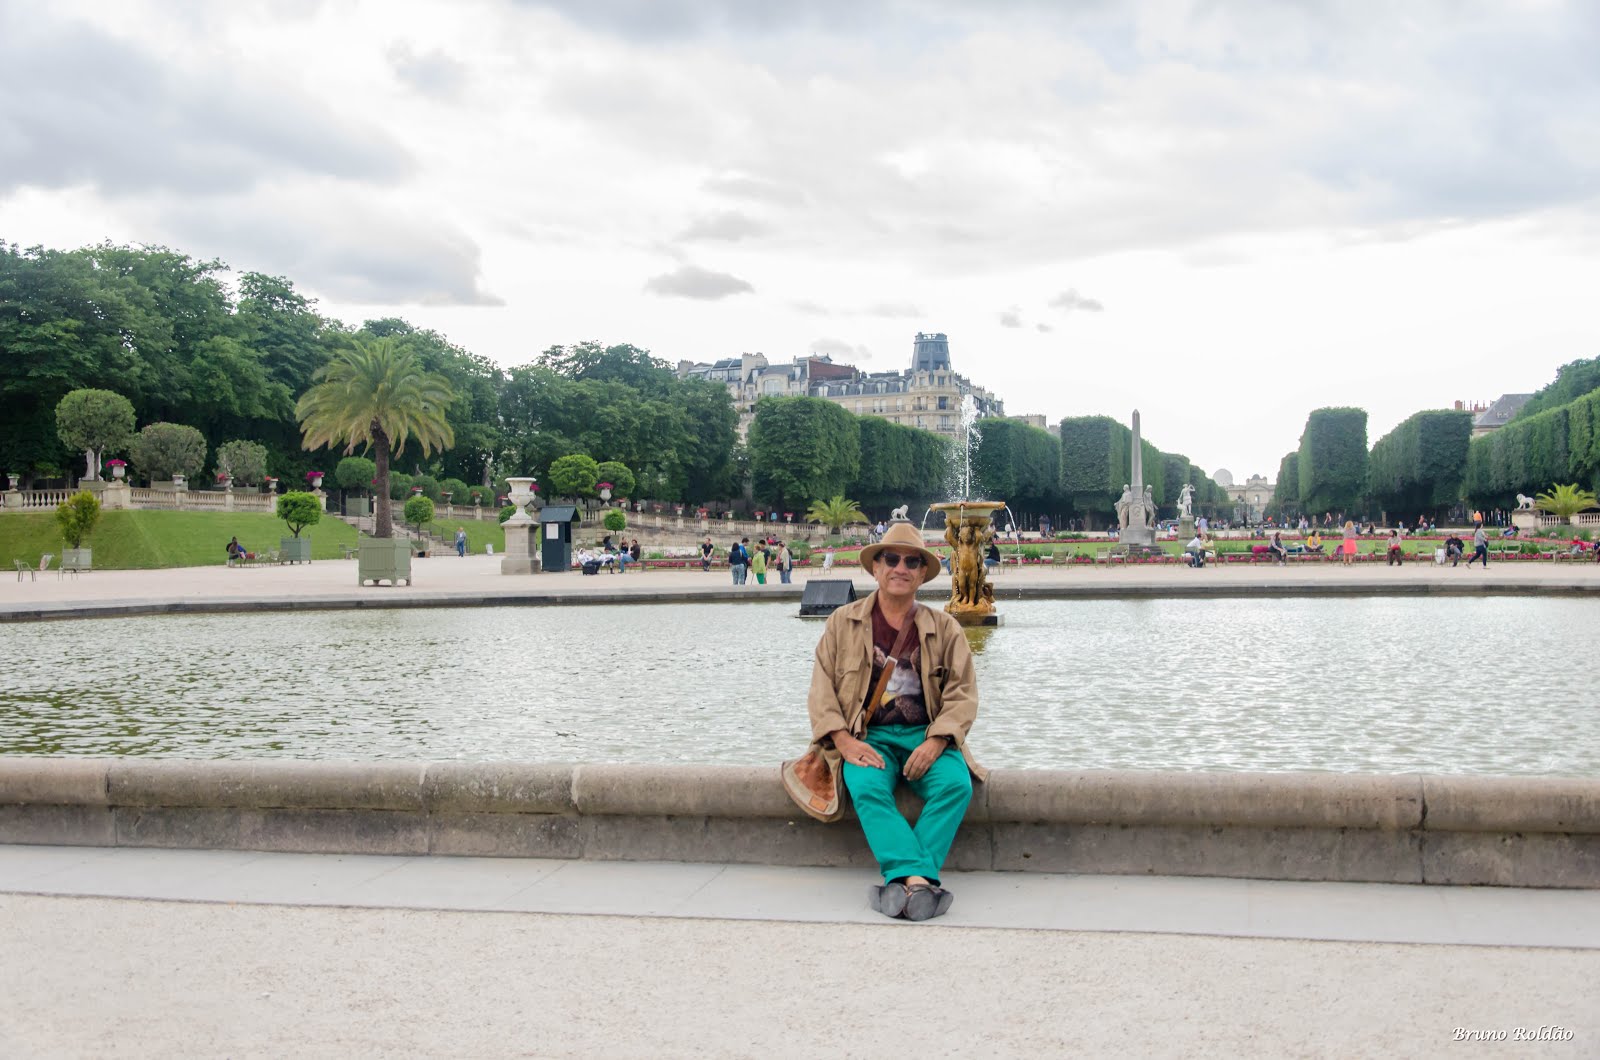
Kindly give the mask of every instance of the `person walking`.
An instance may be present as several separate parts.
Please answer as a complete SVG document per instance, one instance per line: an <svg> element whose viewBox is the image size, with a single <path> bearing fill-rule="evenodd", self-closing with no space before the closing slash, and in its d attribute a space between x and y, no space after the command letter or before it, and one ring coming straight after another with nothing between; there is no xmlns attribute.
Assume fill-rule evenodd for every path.
<svg viewBox="0 0 1600 1060"><path fill-rule="evenodd" d="M1482 566L1485 570L1488 564L1487 535L1484 523L1480 521L1475 524L1472 539L1474 552L1467 562L1469 569L1475 561L1482 559Z"/></svg>
<svg viewBox="0 0 1600 1060"><path fill-rule="evenodd" d="M463 527L458 527L455 537L454 544L459 557L464 558L467 550L467 536Z"/></svg>
<svg viewBox="0 0 1600 1060"><path fill-rule="evenodd" d="M785 541L779 540L776 560L777 568L781 584L792 584L792 570L793 558L791 552Z"/></svg>
<svg viewBox="0 0 1600 1060"><path fill-rule="evenodd" d="M861 550L861 565L878 585L869 596L832 612L817 647L807 706L814 745L833 748L841 757L843 783L884 881L868 889L871 907L889 917L922 922L947 912L954 894L943 886L942 867L972 797L973 783L988 778L966 747L978 710L978 688L971 650L960 625L944 611L918 605L915 591L938 573L938 562L913 525L897 522L888 528L882 540ZM896 806L895 789L903 782L924 802L914 827Z"/></svg>
<svg viewBox="0 0 1600 1060"><path fill-rule="evenodd" d="M756 579L756 583L762 585L766 584L767 562L767 550L764 545L760 545L751 552L750 559L750 569Z"/></svg>
<svg viewBox="0 0 1600 1060"><path fill-rule="evenodd" d="M747 554L739 541L734 541L729 549L729 561L733 584L738 585L744 584L747 570Z"/></svg>

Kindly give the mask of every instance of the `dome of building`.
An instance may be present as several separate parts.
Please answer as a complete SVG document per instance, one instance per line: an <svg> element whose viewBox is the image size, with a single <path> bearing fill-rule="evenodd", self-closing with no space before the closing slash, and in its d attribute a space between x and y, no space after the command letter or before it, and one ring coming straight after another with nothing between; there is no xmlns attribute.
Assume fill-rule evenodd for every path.
<svg viewBox="0 0 1600 1060"><path fill-rule="evenodd" d="M1234 480L1230 471L1224 468L1216 471L1212 477L1217 484L1226 488L1234 486Z"/></svg>

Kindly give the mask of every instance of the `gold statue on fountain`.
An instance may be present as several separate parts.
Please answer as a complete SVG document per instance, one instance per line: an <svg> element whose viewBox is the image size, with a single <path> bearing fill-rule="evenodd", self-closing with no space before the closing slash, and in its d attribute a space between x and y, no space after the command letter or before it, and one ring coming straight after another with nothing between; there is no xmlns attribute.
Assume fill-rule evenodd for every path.
<svg viewBox="0 0 1600 1060"><path fill-rule="evenodd" d="M987 579L984 558L995 533L992 517L995 512L1005 507L1004 502L966 501L932 505L931 510L944 512L946 520L945 540L951 546L950 569L952 577L952 593L945 610L965 626L999 625L999 617L995 610L993 588Z"/></svg>

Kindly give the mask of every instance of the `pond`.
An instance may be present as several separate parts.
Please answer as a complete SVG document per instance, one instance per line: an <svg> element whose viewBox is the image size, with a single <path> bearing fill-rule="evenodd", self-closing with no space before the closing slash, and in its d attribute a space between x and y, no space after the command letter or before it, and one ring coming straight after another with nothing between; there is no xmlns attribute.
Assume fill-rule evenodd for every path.
<svg viewBox="0 0 1600 1060"><path fill-rule="evenodd" d="M806 744L805 694L820 623L798 620L794 603L443 609L146 617L6 626L5 681L0 694L0 753L218 758L443 759L774 765ZM981 762L994 767L1600 775L1600 715L1586 665L1600 613L1597 601L1539 598L1430 599L1377 597L1017 602L1005 604L1003 628L974 633L982 707L971 745Z"/></svg>

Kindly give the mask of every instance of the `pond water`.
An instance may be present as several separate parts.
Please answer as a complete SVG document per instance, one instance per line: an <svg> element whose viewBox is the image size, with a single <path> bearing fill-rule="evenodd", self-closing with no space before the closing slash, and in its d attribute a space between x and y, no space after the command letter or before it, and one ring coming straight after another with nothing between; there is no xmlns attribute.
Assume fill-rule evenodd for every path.
<svg viewBox="0 0 1600 1060"><path fill-rule="evenodd" d="M145 617L5 626L0 753L228 758L256 757L774 764L806 745L805 694L820 623L797 620L793 603L492 608ZM996 767L1475 773L1510 775L1600 775L1600 711L1586 664L1600 617L1600 602L1532 597L1436 600L1392 597L1020 602L1005 604L1003 628L974 633L982 707L970 744L981 762Z"/></svg>

